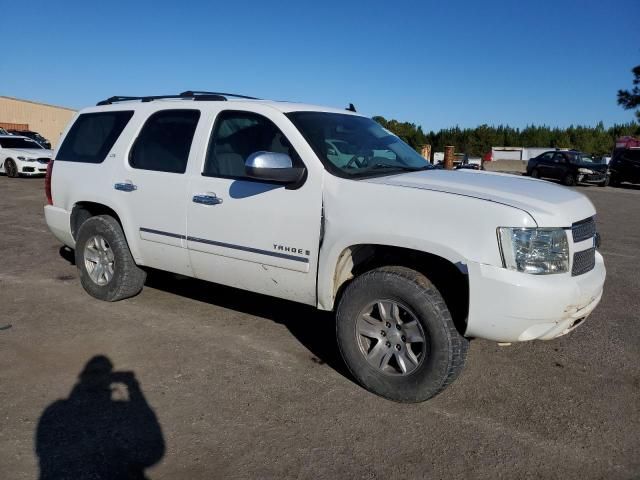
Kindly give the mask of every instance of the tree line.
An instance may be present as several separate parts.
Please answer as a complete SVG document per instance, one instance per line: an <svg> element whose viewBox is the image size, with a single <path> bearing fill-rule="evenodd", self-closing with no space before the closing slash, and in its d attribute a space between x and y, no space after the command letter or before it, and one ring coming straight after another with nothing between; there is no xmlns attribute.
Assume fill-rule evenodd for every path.
<svg viewBox="0 0 640 480"><path fill-rule="evenodd" d="M419 125L407 122L400 122L394 119L388 120L381 116L374 116L374 120L401 138L418 152L424 144L430 144L433 151L443 151L446 145L455 145L455 151L475 156L481 156L490 151L493 146L566 148L575 149L596 155L611 154L616 139L625 135L640 136L640 124L634 122L616 124L606 129L601 121L595 127L585 126L572 126L564 128L531 125L521 129L502 125L492 126L484 124L474 128L464 128L454 127L425 133Z"/></svg>

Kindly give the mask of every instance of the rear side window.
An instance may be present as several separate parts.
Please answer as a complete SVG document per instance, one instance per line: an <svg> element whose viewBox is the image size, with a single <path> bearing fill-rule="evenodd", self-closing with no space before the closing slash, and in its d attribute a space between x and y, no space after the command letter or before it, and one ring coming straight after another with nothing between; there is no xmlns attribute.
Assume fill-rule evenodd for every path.
<svg viewBox="0 0 640 480"><path fill-rule="evenodd" d="M186 169L189 153L200 114L199 110L164 110L151 115L144 125L130 152L129 163L132 168L173 173L184 173Z"/></svg>
<svg viewBox="0 0 640 480"><path fill-rule="evenodd" d="M98 164L102 163L127 124L133 115L134 111L111 111L105 112L80 114L66 136L56 156L56 160Z"/></svg>

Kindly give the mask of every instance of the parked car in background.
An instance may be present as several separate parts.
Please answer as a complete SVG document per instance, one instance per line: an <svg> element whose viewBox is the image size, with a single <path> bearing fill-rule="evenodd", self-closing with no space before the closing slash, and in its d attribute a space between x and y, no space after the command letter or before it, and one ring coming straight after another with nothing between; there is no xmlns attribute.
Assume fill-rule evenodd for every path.
<svg viewBox="0 0 640 480"><path fill-rule="evenodd" d="M612 186L619 186L620 182L640 183L640 140L632 137L621 137L617 142L609 165L610 171L610 179Z"/></svg>
<svg viewBox="0 0 640 480"><path fill-rule="evenodd" d="M4 173L9 177L45 175L48 163L50 162L53 153L50 149L45 149L35 141L29 138L23 136L9 135L0 135L0 173Z"/></svg>
<svg viewBox="0 0 640 480"><path fill-rule="evenodd" d="M45 138L37 132L31 131L9 130L9 133L15 135L27 137L35 141L39 144L46 149L51 149L51 143Z"/></svg>
<svg viewBox="0 0 640 480"><path fill-rule="evenodd" d="M480 165L479 165L475 163L467 163L465 164L461 164L456 166L455 169L465 169L480 170Z"/></svg>
<svg viewBox="0 0 640 480"><path fill-rule="evenodd" d="M0 127L0 135L7 135L10 133L5 130L5 129Z"/></svg>
<svg viewBox="0 0 640 480"><path fill-rule="evenodd" d="M600 186L605 186L609 184L608 168L606 164L596 162L593 156L589 154L573 150L556 150L546 152L528 161L526 174L534 178L546 178L560 180L564 185L571 186L581 183L587 183L596 184Z"/></svg>

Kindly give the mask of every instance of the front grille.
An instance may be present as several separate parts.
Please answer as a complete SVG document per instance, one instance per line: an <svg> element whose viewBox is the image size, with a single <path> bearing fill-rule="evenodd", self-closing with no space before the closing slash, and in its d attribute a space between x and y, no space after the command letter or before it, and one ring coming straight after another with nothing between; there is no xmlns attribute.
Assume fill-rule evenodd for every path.
<svg viewBox="0 0 640 480"><path fill-rule="evenodd" d="M50 159L48 158L38 158L37 161L42 164L48 164L50 161Z"/></svg>
<svg viewBox="0 0 640 480"><path fill-rule="evenodd" d="M573 223L571 229L572 231L573 241L577 243L591 238L596 234L596 230L595 217L592 217Z"/></svg>
<svg viewBox="0 0 640 480"><path fill-rule="evenodd" d="M595 264L595 253L596 249L594 247L589 249L575 253L573 257L572 276L576 276L581 275L590 271L594 268Z"/></svg>
<svg viewBox="0 0 640 480"><path fill-rule="evenodd" d="M592 181L600 181L605 180L605 175L601 174L594 174L592 175L587 175L585 176L585 180Z"/></svg>

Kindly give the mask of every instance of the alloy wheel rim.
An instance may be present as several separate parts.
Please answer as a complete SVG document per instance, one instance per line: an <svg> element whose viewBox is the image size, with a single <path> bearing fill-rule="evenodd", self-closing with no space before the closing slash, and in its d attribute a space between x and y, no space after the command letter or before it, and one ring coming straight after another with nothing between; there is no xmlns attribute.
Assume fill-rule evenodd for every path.
<svg viewBox="0 0 640 480"><path fill-rule="evenodd" d="M403 376L411 374L420 366L428 354L428 343L422 326L413 312L403 304L394 300L376 300L363 309L359 315L356 324L356 334L360 351L369 364L382 373L389 375Z"/></svg>
<svg viewBox="0 0 640 480"><path fill-rule="evenodd" d="M89 276L93 282L100 286L106 285L110 282L114 275L115 261L114 253L109 244L103 236L99 235L95 235L89 239L85 246L84 253L84 259L85 267Z"/></svg>

